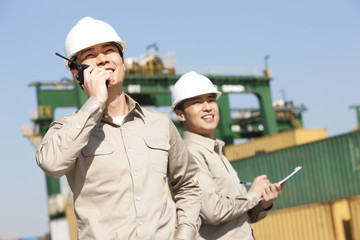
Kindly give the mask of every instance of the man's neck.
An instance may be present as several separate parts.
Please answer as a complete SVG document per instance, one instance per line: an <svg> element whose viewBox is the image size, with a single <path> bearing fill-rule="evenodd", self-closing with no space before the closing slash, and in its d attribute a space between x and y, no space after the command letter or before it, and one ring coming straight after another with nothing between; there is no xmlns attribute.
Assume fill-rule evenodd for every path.
<svg viewBox="0 0 360 240"><path fill-rule="evenodd" d="M183 126L184 131L186 131L194 133L204 137L209 138L214 140L215 139L214 136L214 131L204 131L196 130L198 131L193 131L189 129L184 125Z"/></svg>
<svg viewBox="0 0 360 240"><path fill-rule="evenodd" d="M129 111L129 107L125 97L125 93L122 91L120 94L112 95L109 93L109 96L106 105L106 110L109 115L113 117L121 116L126 115Z"/></svg>

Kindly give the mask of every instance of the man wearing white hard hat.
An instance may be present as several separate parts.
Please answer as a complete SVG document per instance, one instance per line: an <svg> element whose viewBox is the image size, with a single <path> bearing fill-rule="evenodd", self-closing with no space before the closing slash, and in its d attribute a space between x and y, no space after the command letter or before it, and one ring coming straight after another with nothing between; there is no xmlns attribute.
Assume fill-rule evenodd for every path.
<svg viewBox="0 0 360 240"><path fill-rule="evenodd" d="M79 239L135 239L139 240L170 239L194 239L198 226L197 222L200 209L200 190L194 178L198 168L195 161L191 157L174 124L162 113L141 107L137 102L124 93L123 86L125 71L123 55L126 45L110 25L102 21L87 17L80 20L68 33L65 43L65 56L72 61L90 66L83 71L84 79L82 86L89 98L78 111L53 122L37 150L36 159L39 166L51 177L58 178L65 174L73 194ZM66 61L65 65L72 73L76 80L79 71L76 64ZM168 193L168 183L173 190L174 201Z"/></svg>
<svg viewBox="0 0 360 240"><path fill-rule="evenodd" d="M272 206L273 201L278 197L281 191L280 185L270 183L266 175L259 176L254 179L251 187L248 192L243 184L241 184L237 173L223 154L224 142L214 138L214 133L219 121L219 108L216 100L222 95L207 77L195 72L188 72L179 79L174 86L172 93L172 108L181 122L184 130L183 138L190 152L198 163L200 168L197 177L202 193L202 203L200 216L202 224L195 239L245 239L247 240L254 239L250 224L264 218Z"/></svg>

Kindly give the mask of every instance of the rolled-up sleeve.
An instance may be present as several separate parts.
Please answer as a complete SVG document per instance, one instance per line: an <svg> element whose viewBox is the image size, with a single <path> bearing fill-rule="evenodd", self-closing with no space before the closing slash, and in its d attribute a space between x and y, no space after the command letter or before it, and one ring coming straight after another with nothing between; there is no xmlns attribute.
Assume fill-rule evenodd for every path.
<svg viewBox="0 0 360 240"><path fill-rule="evenodd" d="M105 106L106 105L94 97L90 97L82 107L76 112L53 122L44 137L36 152L36 161L40 168L49 176L54 178L58 178L69 172L73 167L77 158L79 155L81 150L87 143L92 130L101 119Z"/></svg>

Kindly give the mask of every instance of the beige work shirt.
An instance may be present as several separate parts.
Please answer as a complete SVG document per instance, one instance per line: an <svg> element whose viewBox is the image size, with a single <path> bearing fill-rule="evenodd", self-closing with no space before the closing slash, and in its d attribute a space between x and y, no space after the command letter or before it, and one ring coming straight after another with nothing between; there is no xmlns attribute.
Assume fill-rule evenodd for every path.
<svg viewBox="0 0 360 240"><path fill-rule="evenodd" d="M225 239L229 240L236 239L247 240L254 239L250 223L255 222L265 217L268 211L264 211L259 204L259 199L256 193L251 191L247 191L244 185L240 184L240 180L237 173L222 152L224 146L224 142L218 139L214 140L185 130L183 138L189 150L200 166L200 171L197 177L199 182L202 193L201 219L202 223L198 234L195 239Z"/></svg>
<svg viewBox="0 0 360 240"><path fill-rule="evenodd" d="M194 177L198 169L196 162L190 156L176 128L168 117L157 111L140 107L134 100L126 96L130 110L121 125L115 124L110 116L102 112L106 106L95 97L89 98L79 111L54 121L51 125L36 153L37 164L50 176L56 178L66 175L70 187L73 193L75 213L77 219L78 235L80 239L97 239L101 240L124 239L168 240L174 238L175 225L177 220L176 238L193 239L196 233L201 201L200 196L201 192ZM175 203L168 193L168 182L172 187Z"/></svg>

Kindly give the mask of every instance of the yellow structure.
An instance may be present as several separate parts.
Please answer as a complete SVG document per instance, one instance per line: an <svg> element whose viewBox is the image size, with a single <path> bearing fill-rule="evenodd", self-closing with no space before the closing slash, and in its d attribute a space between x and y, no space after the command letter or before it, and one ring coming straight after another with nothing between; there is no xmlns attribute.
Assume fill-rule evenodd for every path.
<svg viewBox="0 0 360 240"><path fill-rule="evenodd" d="M360 196L356 196L349 199L350 213L351 219L350 224L352 235L352 240L360 240Z"/></svg>
<svg viewBox="0 0 360 240"><path fill-rule="evenodd" d="M268 216L260 222L252 224L252 227L254 231L255 239L260 240L305 240L336 240L332 223L331 208L328 204L312 204L309 205L279 210L270 212Z"/></svg>
<svg viewBox="0 0 360 240"><path fill-rule="evenodd" d="M359 223L360 217L360 196L347 199L343 199L330 203L322 203L312 204L279 210L271 211L266 218L261 221L252 224L254 235L257 240L315 240L346 240L350 239L355 240L360 240L360 227Z"/></svg>
<svg viewBox="0 0 360 240"><path fill-rule="evenodd" d="M68 201L66 205L65 210L66 218L68 219L68 223L70 236L70 240L76 240L78 239L77 234L77 230L76 217L74 212L74 208L73 201L72 199L68 199Z"/></svg>
<svg viewBox="0 0 360 240"><path fill-rule="evenodd" d="M305 129L299 128L294 130L285 131L275 135L266 136L257 138L256 139L242 144L236 145L232 145L226 146L224 150L225 154L229 161L233 161L257 155L258 154L266 153L286 148L311 142L327 138L327 133L325 129Z"/></svg>
<svg viewBox="0 0 360 240"><path fill-rule="evenodd" d="M338 240L343 240L352 239L350 233L351 235L350 226L350 218L351 220L350 212L349 203L347 199L337 201L332 204L332 210L334 222L334 226L336 238Z"/></svg>

